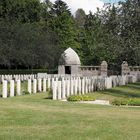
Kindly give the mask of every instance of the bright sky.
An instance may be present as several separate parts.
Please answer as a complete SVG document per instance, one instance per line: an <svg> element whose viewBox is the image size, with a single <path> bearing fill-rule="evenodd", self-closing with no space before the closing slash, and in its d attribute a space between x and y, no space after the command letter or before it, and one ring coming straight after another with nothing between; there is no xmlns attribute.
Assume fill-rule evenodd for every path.
<svg viewBox="0 0 140 140"><path fill-rule="evenodd" d="M97 7L102 8L105 2L106 3L110 2L112 3L116 3L121 0L64 0L62 0L66 2L71 10L71 11L74 15L75 12L78 8L82 8L86 13L87 14L90 12L88 11L92 11L93 13L96 12L97 8ZM51 0L49 1L53 2L56 0ZM122 0L123 1L125 0Z"/></svg>

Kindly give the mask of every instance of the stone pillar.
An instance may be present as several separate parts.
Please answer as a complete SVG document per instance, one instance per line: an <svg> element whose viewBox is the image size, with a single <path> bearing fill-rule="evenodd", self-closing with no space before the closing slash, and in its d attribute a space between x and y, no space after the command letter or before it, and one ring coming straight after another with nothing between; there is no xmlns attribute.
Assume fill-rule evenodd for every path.
<svg viewBox="0 0 140 140"><path fill-rule="evenodd" d="M123 61L122 65L121 66L121 74L124 75L129 75L130 73L130 69L128 65L127 61Z"/></svg>
<svg viewBox="0 0 140 140"><path fill-rule="evenodd" d="M58 100L61 100L62 96L61 98L61 81L58 81Z"/></svg>
<svg viewBox="0 0 140 140"><path fill-rule="evenodd" d="M7 81L5 80L3 80L2 92L2 96L3 98L7 98Z"/></svg>
<svg viewBox="0 0 140 140"><path fill-rule="evenodd" d="M43 82L43 92L46 92L46 79L44 77Z"/></svg>
<svg viewBox="0 0 140 140"><path fill-rule="evenodd" d="M106 61L102 61L100 69L100 75L103 76L107 76L108 74L108 65Z"/></svg>
<svg viewBox="0 0 140 140"><path fill-rule="evenodd" d="M57 100L57 82L54 82L53 85L53 89L52 87L53 93L53 100Z"/></svg>
<svg viewBox="0 0 140 140"><path fill-rule="evenodd" d="M31 79L28 79L28 92L31 94L32 91L30 90L32 89L31 84Z"/></svg>
<svg viewBox="0 0 140 140"><path fill-rule="evenodd" d="M10 97L13 97L14 95L14 80L10 80Z"/></svg>
<svg viewBox="0 0 140 140"><path fill-rule="evenodd" d="M42 79L39 78L38 81L38 91L41 92L42 90Z"/></svg>
<svg viewBox="0 0 140 140"><path fill-rule="evenodd" d="M17 80L17 95L21 95L21 81L19 80Z"/></svg>
<svg viewBox="0 0 140 140"><path fill-rule="evenodd" d="M35 79L33 79L33 93L37 93L37 80Z"/></svg>

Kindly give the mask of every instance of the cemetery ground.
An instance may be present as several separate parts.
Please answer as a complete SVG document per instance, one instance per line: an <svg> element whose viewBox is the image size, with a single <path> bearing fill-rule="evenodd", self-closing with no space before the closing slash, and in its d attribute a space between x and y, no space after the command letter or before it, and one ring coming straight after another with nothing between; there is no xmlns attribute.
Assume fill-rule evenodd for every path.
<svg viewBox="0 0 140 140"><path fill-rule="evenodd" d="M107 106L101 105L85 104L72 102L68 102L54 101L50 99L47 99L49 93L39 93L35 95L28 95L18 96L10 98L4 99L0 98L0 140L32 140L30 139L39 140L140 140L140 107ZM140 100L140 83L136 83L134 84L130 84L126 86L118 87L103 91L99 91L94 93L95 99L104 99L112 101L113 99L134 98ZM26 87L26 83L24 86Z"/></svg>

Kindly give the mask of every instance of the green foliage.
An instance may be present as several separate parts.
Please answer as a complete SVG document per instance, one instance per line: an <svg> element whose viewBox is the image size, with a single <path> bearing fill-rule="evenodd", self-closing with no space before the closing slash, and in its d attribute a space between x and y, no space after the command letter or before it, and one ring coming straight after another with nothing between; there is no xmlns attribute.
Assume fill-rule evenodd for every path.
<svg viewBox="0 0 140 140"><path fill-rule="evenodd" d="M75 19L76 23L78 26L78 27L82 28L80 27L84 27L85 23L86 17L85 11L82 9L78 9L75 14Z"/></svg>
<svg viewBox="0 0 140 140"><path fill-rule="evenodd" d="M31 94L27 91L23 91L22 94L24 95L28 95Z"/></svg>
<svg viewBox="0 0 140 140"><path fill-rule="evenodd" d="M82 99L83 98L79 95L74 95L70 96L66 99L69 101L81 101Z"/></svg>
<svg viewBox="0 0 140 140"><path fill-rule="evenodd" d="M113 105L119 106L122 105L127 105L128 101L126 100L118 99L116 99L110 103Z"/></svg>
<svg viewBox="0 0 140 140"><path fill-rule="evenodd" d="M57 0L54 4L47 0L41 4L40 0L1 0L0 3L0 67L4 69L24 69L22 68L31 69L36 68L53 69L57 69L58 62L60 55L66 48L70 47L75 49L78 53L81 58L82 64L89 65L99 65L103 59L107 61L111 70L118 71L120 68L121 63L125 60L131 65L140 65L140 40L139 42L140 30L139 26L140 24L140 15L139 17L140 1L138 0L128 0L119 3L119 6L109 4L105 6L102 10L98 9L96 13L92 13L90 12L87 16L84 11L85 10L79 9L76 11L75 18L72 14L67 4L61 0Z"/></svg>
<svg viewBox="0 0 140 140"><path fill-rule="evenodd" d="M21 23L34 22L39 21L41 17L40 18L41 14L41 8L42 8L39 0L4 0L0 1L0 7L1 5L0 12L0 17L4 19L9 22L23 22Z"/></svg>
<svg viewBox="0 0 140 140"><path fill-rule="evenodd" d="M57 35L59 39L58 42L59 47L60 47L64 49L69 48L67 47L78 48L78 44L75 40L76 36L76 33L75 22L68 7L66 3L60 0L57 0L52 7L50 13L50 21L49 19L48 23L50 27Z"/></svg>
<svg viewBox="0 0 140 140"><path fill-rule="evenodd" d="M131 99L128 101L128 105L136 106L140 106L140 99Z"/></svg>
<svg viewBox="0 0 140 140"><path fill-rule="evenodd" d="M70 101L94 101L95 99L95 97L90 95L72 95L68 97L67 100Z"/></svg>
<svg viewBox="0 0 140 140"><path fill-rule="evenodd" d="M134 98L132 99L116 99L111 102L112 105L118 105L116 106L125 105L136 106L140 106L140 99L136 99Z"/></svg>
<svg viewBox="0 0 140 140"><path fill-rule="evenodd" d="M120 106L121 105L121 101L116 99L110 103L113 105Z"/></svg>

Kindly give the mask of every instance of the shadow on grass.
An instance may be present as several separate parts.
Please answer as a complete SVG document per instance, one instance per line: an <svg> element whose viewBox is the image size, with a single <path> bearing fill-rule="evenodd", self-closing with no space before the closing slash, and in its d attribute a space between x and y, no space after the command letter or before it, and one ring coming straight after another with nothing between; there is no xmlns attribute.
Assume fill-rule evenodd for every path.
<svg viewBox="0 0 140 140"><path fill-rule="evenodd" d="M140 85L136 84L130 84L126 86L130 88L132 89L135 89L140 90Z"/></svg>
<svg viewBox="0 0 140 140"><path fill-rule="evenodd" d="M140 90L140 87L133 85L134 86L131 85L126 86L128 87L135 90Z"/></svg>
<svg viewBox="0 0 140 140"><path fill-rule="evenodd" d="M111 89L103 91L100 93L105 94L112 95L118 97L134 97L135 98L136 97L140 98L140 94L132 92L124 91L116 89Z"/></svg>
<svg viewBox="0 0 140 140"><path fill-rule="evenodd" d="M53 99L52 96L47 97L43 98L44 99L49 99L47 100Z"/></svg>
<svg viewBox="0 0 140 140"><path fill-rule="evenodd" d="M138 83L128 84L131 85L135 85L140 87L140 82Z"/></svg>

